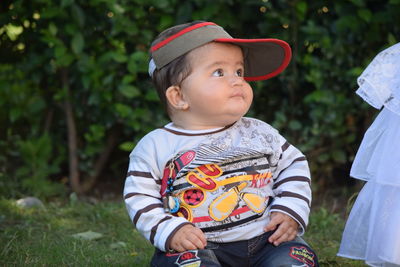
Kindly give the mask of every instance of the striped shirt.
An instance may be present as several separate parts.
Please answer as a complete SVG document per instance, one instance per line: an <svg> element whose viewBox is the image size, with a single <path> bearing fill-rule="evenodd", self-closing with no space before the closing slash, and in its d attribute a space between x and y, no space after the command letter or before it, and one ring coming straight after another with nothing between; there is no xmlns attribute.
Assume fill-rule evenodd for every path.
<svg viewBox="0 0 400 267"><path fill-rule="evenodd" d="M160 250L165 251L169 248L170 239L179 228L186 224L193 224L202 230L210 242L230 242L249 239L262 234L264 226L268 225L270 212L275 211L287 214L300 224L299 235L303 234L307 225L311 202L311 182L308 164L304 155L296 148L287 142L273 127L262 121L250 118L243 118L234 124L220 129L196 131L190 131L174 128L171 123L162 128L152 131L141 139L130 155L129 167L124 190L124 197L129 216L139 232Z"/></svg>

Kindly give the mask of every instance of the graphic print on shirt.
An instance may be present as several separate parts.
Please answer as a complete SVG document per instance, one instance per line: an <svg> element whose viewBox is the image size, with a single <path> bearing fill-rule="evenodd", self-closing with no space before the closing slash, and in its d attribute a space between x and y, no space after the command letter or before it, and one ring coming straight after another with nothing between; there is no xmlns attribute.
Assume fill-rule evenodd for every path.
<svg viewBox="0 0 400 267"><path fill-rule="evenodd" d="M166 164L162 181L161 192L162 196L170 195L176 201L167 200L168 204L177 210L170 208L170 212L177 216L184 217L206 232L208 231L221 230L243 224L263 215L267 207L269 198L272 196L271 173L267 155L248 148L235 148L228 151L220 149L210 145L203 145L194 149L180 153Z"/></svg>

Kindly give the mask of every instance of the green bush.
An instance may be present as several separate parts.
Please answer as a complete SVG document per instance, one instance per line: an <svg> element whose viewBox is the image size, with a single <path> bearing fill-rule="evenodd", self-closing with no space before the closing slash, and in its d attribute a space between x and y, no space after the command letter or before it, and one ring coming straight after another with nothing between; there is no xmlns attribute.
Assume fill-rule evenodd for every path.
<svg viewBox="0 0 400 267"><path fill-rule="evenodd" d="M171 25L197 19L214 21L224 27L235 37L252 38L280 38L288 41L293 50L293 59L287 70L280 76L265 82L254 83L255 99L250 115L267 121L276 127L308 156L311 165L316 191L323 192L340 180L335 174L335 170L349 167L364 132L371 121L374 111L355 96L356 78L377 52L400 40L400 0L281 1L197 0L181 2L174 0L131 1L123 0L64 0L60 1L42 0L5 0L0 3L0 149L0 175L7 178L2 184L17 190L23 185L27 193L50 195L58 191L48 182L41 193L33 180L43 182L49 179L60 182L67 176L69 185L75 192L86 192L93 187L100 176L122 177L127 165L128 153L145 133L168 122L147 75L147 51L151 41L157 33ZM38 146L43 138L47 141L40 155L40 169L34 166L25 150L30 146ZM26 174L34 169L37 179ZM10 197L18 193L8 191Z"/></svg>

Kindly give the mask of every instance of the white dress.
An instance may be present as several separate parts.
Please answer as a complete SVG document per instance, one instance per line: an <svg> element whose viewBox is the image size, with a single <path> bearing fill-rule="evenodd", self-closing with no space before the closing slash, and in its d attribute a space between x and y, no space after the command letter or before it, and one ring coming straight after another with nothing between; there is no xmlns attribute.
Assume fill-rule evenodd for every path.
<svg viewBox="0 0 400 267"><path fill-rule="evenodd" d="M357 92L364 100L377 109L384 107L365 134L352 166L350 176L367 181L363 188L360 192L348 218L343 235L338 255L344 257L363 260L370 266L400 266L400 42L378 54L358 79L359 88Z"/></svg>

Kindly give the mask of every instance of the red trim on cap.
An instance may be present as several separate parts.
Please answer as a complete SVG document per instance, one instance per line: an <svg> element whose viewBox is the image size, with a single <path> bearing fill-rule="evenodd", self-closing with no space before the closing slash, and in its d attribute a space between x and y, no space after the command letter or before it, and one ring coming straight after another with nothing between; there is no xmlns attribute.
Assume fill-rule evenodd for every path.
<svg viewBox="0 0 400 267"><path fill-rule="evenodd" d="M204 23L199 23L186 28L173 35L151 47L151 52L153 52L157 50L170 42L175 39L181 36L186 33L196 29L202 27L210 25L216 25L215 23L209 22L202 22Z"/></svg>
<svg viewBox="0 0 400 267"><path fill-rule="evenodd" d="M239 43L249 43L266 42L275 43L281 46L284 50L285 56L281 65L274 71L266 75L261 76L249 77L245 77L243 78L247 81L251 81L266 80L271 78L277 75L283 71L288 65L291 59L292 54L290 46L284 41L277 39L246 39L224 38L221 38L213 40L218 42Z"/></svg>

